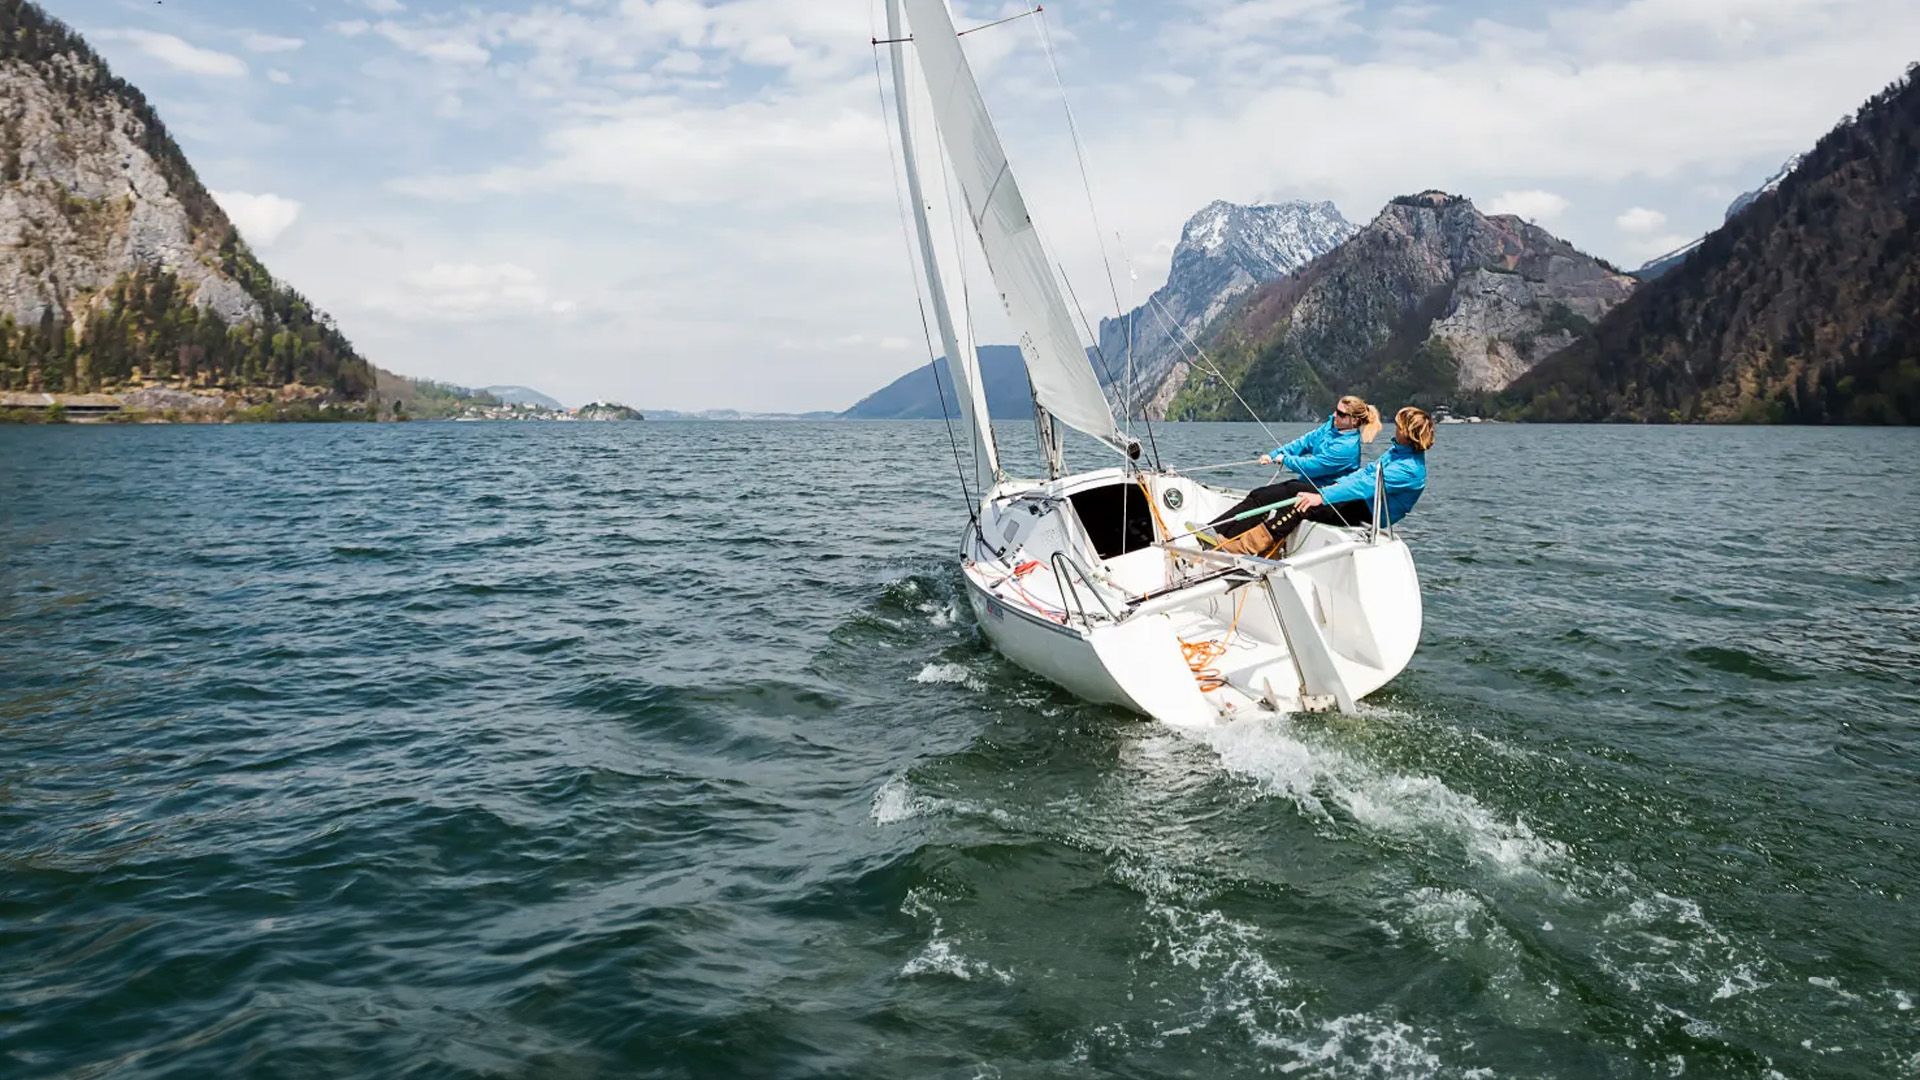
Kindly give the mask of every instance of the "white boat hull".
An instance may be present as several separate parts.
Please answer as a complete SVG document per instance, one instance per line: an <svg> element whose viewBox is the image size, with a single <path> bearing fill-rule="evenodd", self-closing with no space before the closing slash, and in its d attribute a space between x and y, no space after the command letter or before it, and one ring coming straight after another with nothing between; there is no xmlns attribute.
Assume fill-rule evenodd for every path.
<svg viewBox="0 0 1920 1080"><path fill-rule="evenodd" d="M987 639L1013 662L1089 701L1113 704L1180 726L1203 726L1255 711L1348 708L1404 670L1418 644L1422 615L1417 574L1405 544L1397 538L1323 526L1304 526L1283 560L1236 559L1198 552L1159 514L1153 515L1154 544L1102 559L1080 521L1076 496L1111 498L1099 489L1140 482L1109 472L1070 477L1047 485L1002 485L983 502L980 534L1003 542L993 548L970 534L963 569L969 602ZM1145 478L1154 498L1211 516L1239 497L1174 475Z"/></svg>

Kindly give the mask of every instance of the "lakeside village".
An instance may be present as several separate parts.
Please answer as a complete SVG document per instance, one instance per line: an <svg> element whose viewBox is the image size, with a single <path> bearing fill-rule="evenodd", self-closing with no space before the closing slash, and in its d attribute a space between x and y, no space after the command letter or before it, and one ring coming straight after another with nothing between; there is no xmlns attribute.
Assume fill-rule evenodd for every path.
<svg viewBox="0 0 1920 1080"><path fill-rule="evenodd" d="M338 400L314 388L290 387L270 395L193 392L169 387L151 386L122 393L72 393L0 391L0 422L33 423L215 423L265 421L397 421L424 420L550 422L638 421L646 418L640 411L618 403L598 401L576 408L472 399L418 398L360 402Z"/></svg>

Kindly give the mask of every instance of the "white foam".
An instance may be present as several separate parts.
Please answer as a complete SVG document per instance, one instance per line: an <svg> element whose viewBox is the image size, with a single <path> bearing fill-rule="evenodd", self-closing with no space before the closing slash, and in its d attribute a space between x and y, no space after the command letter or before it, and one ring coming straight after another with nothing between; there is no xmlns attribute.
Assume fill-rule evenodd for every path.
<svg viewBox="0 0 1920 1080"><path fill-rule="evenodd" d="M1010 973L994 967L986 961L968 958L960 954L949 941L936 938L928 942L921 951L903 966L899 974L904 977L939 975L969 981L978 978L989 978L1009 985L1015 980Z"/></svg>
<svg viewBox="0 0 1920 1080"><path fill-rule="evenodd" d="M915 677L913 681L922 684L952 684L961 685L976 691L984 689L984 683L963 665L958 663L927 663Z"/></svg>
<svg viewBox="0 0 1920 1080"><path fill-rule="evenodd" d="M1829 990L1844 1000L1852 1002L1858 1002L1862 1000L1859 995L1846 990L1841 987L1837 979L1831 977L1811 976L1806 980L1809 984Z"/></svg>
<svg viewBox="0 0 1920 1080"><path fill-rule="evenodd" d="M1454 790L1434 776L1402 774L1379 769L1336 748L1312 745L1293 736L1287 720L1252 718L1214 728L1202 736L1230 770L1252 777L1273 792L1291 800L1307 815L1332 824L1334 806L1367 830L1404 840L1446 841L1458 847L1472 861L1504 875L1544 874L1568 860L1566 845L1537 835L1522 819L1505 820L1471 796Z"/></svg>
<svg viewBox="0 0 1920 1080"><path fill-rule="evenodd" d="M880 787L873 796L870 809L870 817L876 824L889 825L927 814L934 808L934 801L927 796L915 794L905 776L895 776Z"/></svg>
<svg viewBox="0 0 1920 1080"><path fill-rule="evenodd" d="M1012 973L995 967L986 961L967 957L960 953L951 940L945 937L943 920L932 903L933 895L923 887L914 887L908 891L899 910L904 914L930 922L929 939L917 954L909 959L900 970L901 977L942 976L971 981L977 978L990 979L1009 985L1015 981Z"/></svg>
<svg viewBox="0 0 1920 1080"><path fill-rule="evenodd" d="M1289 1074L1310 1069L1315 1077L1433 1077L1442 1071L1443 1061L1433 1049L1437 1037L1421 1032L1407 1024L1373 1013L1357 1013L1317 1022L1311 1031L1294 1036L1271 1032L1254 1033L1254 1042L1266 1050L1283 1052L1295 1059L1279 1066L1281 1072Z"/></svg>
<svg viewBox="0 0 1920 1080"><path fill-rule="evenodd" d="M925 615L932 626L940 628L951 626L959 619L958 604L953 602L939 603L929 601L916 604L915 609Z"/></svg>
<svg viewBox="0 0 1920 1080"><path fill-rule="evenodd" d="M1741 963L1730 973L1723 976L1721 984L1712 995L1712 1000L1716 1001L1728 999L1738 995L1767 987L1772 984L1760 980L1747 964Z"/></svg>
<svg viewBox="0 0 1920 1080"><path fill-rule="evenodd" d="M1894 994L1897 1011L1911 1011L1914 1007L1913 1001L1906 991L1897 989L1891 992ZM1916 1059L1920 1059L1919 1054Z"/></svg>

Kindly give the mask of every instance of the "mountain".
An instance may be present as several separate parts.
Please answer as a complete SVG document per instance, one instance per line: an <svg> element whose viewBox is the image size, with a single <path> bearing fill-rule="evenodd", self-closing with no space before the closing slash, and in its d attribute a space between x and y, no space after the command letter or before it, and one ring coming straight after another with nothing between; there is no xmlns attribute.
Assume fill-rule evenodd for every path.
<svg viewBox="0 0 1920 1080"><path fill-rule="evenodd" d="M1124 381L1129 327L1132 331L1135 397L1156 416L1188 377L1189 367L1179 363L1184 336L1174 333L1169 324L1197 340L1236 298L1254 287L1289 275L1352 236L1357 230L1331 202L1292 201L1274 204L1242 205L1215 200L1187 220L1172 259L1167 282L1125 317L1100 320L1097 368L1104 382L1110 375Z"/></svg>
<svg viewBox="0 0 1920 1080"><path fill-rule="evenodd" d="M228 220L141 93L121 79L71 30L26 0L0 0L0 261L0 389L88 391L153 381L189 386L273 386L293 397L364 398L375 384L372 369L327 317L267 273Z"/></svg>
<svg viewBox="0 0 1920 1080"><path fill-rule="evenodd" d="M580 421L640 421L645 419L644 415L637 410L619 403L595 401L581 407L574 416Z"/></svg>
<svg viewBox="0 0 1920 1080"><path fill-rule="evenodd" d="M945 394L947 412L957 415L953 384L946 373L944 357L940 359L939 387L930 375L933 364L923 365L861 400L839 415L846 419L905 419L938 418L942 416L941 393ZM977 348L990 417L994 419L1019 419L1033 416L1033 403L1023 361L1016 345L988 345Z"/></svg>
<svg viewBox="0 0 1920 1080"><path fill-rule="evenodd" d="M1914 69L1827 134L1789 174L1705 239L1689 259L1612 311L1589 336L1514 384L1504 403L1522 418L1569 420L1920 423L1920 83Z"/></svg>
<svg viewBox="0 0 1920 1080"><path fill-rule="evenodd" d="M1805 160L1806 154L1795 154L1788 159L1756 189L1747 192L1735 198L1728 206L1723 216L1723 223L1732 219L1761 196L1776 190L1780 185Z"/></svg>
<svg viewBox="0 0 1920 1080"><path fill-rule="evenodd" d="M373 397L376 411L396 416L403 415L413 419L441 419L454 417L470 407L500 406L503 401L487 392L436 381L399 375L377 366L372 366L375 382Z"/></svg>
<svg viewBox="0 0 1920 1080"><path fill-rule="evenodd" d="M842 414L831 410L819 410L796 413L780 412L769 413L745 411L734 409L713 409L694 411L686 411L659 409L647 409L644 416L650 421L824 421L841 419Z"/></svg>
<svg viewBox="0 0 1920 1080"><path fill-rule="evenodd" d="M1633 277L1643 282L1656 280L1678 266L1699 247L1701 240L1696 239L1674 250L1647 262L1640 267L1631 272Z"/></svg>
<svg viewBox="0 0 1920 1080"><path fill-rule="evenodd" d="M536 390L522 386L510 385L484 387L480 392L490 396L507 405L529 405L552 410L564 410L564 406L557 400Z"/></svg>
<svg viewBox="0 0 1920 1080"><path fill-rule="evenodd" d="M1341 393L1360 393L1388 410L1402 403L1441 404L1460 394L1499 388L1582 335L1635 288L1634 280L1514 215L1483 216L1467 198L1431 191L1395 199L1352 238L1293 275L1249 292L1209 334L1208 352L1260 416L1308 419L1323 415ZM1216 378L1194 378L1171 400L1167 415L1183 419L1245 419L1246 412Z"/></svg>
<svg viewBox="0 0 1920 1080"><path fill-rule="evenodd" d="M1759 186L1736 197L1725 210L1722 223L1730 220L1764 194L1775 190L1784 179L1794 171L1805 158L1805 154L1796 154L1791 157ZM1675 268L1700 246L1701 240L1695 240L1671 252L1649 261L1632 272L1633 276L1643 281L1655 280Z"/></svg>

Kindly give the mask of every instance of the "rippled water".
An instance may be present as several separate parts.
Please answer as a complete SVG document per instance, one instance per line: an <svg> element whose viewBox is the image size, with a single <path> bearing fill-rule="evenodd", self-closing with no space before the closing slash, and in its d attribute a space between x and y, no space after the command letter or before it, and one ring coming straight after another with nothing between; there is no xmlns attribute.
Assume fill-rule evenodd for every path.
<svg viewBox="0 0 1920 1080"><path fill-rule="evenodd" d="M999 660L974 630L949 555L963 517L939 424L653 424L0 428L0 1074L11 1076L1032 1076L1891 1076L1919 1074L1920 556L1917 431L1445 427L1432 458L1433 488L1406 525L1425 581L1426 636L1411 668L1358 715L1242 723L1197 739L1070 698ZM1160 448L1188 463L1227 460L1259 448L1248 426L1161 427Z"/></svg>

